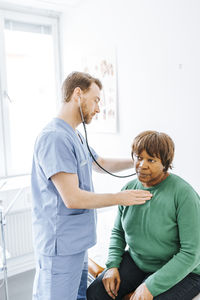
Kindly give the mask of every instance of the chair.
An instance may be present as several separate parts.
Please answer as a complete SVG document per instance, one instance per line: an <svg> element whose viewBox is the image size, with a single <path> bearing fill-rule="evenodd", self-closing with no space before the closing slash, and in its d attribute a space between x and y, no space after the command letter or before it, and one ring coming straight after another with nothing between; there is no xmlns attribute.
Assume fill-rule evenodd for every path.
<svg viewBox="0 0 200 300"><path fill-rule="evenodd" d="M88 271L89 273L92 277L93 278L90 283L96 278L103 272L104 268L103 268L92 260L92 259L89 258L88 261ZM123 300L129 300L133 293L133 292L123 297ZM200 300L200 294L199 294L194 298L192 299L194 300Z"/></svg>

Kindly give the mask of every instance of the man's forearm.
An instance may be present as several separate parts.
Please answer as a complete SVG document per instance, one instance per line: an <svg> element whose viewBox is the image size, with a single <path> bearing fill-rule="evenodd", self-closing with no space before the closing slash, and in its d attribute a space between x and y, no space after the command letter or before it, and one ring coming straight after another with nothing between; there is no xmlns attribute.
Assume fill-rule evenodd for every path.
<svg viewBox="0 0 200 300"><path fill-rule="evenodd" d="M102 167L111 172L118 172L127 169L133 168L133 160L131 159L115 159L109 158L99 158L97 161ZM98 172L103 172L101 169L100 170L94 162L93 164L94 170Z"/></svg>
<svg viewBox="0 0 200 300"><path fill-rule="evenodd" d="M144 204L146 201L150 200L152 195L147 191L137 190L126 190L113 194L98 194L78 189L78 191L74 191L70 196L69 193L67 197L62 197L65 204L68 208L79 209L87 209L98 208L116 205L121 205L125 206L136 205Z"/></svg>
<svg viewBox="0 0 200 300"><path fill-rule="evenodd" d="M116 194L109 194L111 193L105 194L99 194L82 190L79 189L79 190L72 195L66 199L65 204L68 208L79 209L88 209L105 207L110 206L118 205L120 197Z"/></svg>
<svg viewBox="0 0 200 300"><path fill-rule="evenodd" d="M126 190L119 192L115 194L98 194L80 189L78 182L78 178L76 174L71 174L62 172L54 175L51 178L56 188L67 208L80 209L87 209L104 207L116 205L123 205L127 206L137 204L143 204L151 198L151 194L147 191L131 190Z"/></svg>

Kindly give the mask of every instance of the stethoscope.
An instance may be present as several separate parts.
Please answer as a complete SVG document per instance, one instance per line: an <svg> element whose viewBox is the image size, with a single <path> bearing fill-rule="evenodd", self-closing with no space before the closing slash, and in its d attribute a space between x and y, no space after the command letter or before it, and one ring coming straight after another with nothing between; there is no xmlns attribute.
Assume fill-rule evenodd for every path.
<svg viewBox="0 0 200 300"><path fill-rule="evenodd" d="M79 106L81 118L85 134L86 145L89 152L93 160L99 168L100 168L105 172L112 176L119 178L125 178L130 177L136 175L136 173L130 174L131 175L127 175L121 176L123 175L117 175L110 172L101 166L96 160L90 149L88 142L86 126L85 123L82 110L80 102L80 97L79 99Z"/></svg>

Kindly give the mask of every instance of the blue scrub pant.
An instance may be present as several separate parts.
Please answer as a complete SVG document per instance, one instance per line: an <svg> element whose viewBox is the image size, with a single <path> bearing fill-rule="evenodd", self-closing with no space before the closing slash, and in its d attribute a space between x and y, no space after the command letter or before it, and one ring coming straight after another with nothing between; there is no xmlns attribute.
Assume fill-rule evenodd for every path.
<svg viewBox="0 0 200 300"><path fill-rule="evenodd" d="M88 275L88 269L87 250L77 254L64 256L49 256L39 255L37 258L36 272L35 277L33 289L33 300L86 300L87 279Z"/></svg>

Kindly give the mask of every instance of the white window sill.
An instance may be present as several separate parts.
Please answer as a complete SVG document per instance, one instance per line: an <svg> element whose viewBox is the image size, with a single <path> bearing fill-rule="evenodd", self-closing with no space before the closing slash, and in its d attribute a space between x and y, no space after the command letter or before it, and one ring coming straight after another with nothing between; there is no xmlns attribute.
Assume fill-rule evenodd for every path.
<svg viewBox="0 0 200 300"><path fill-rule="evenodd" d="M22 176L19 176L1 179L0 182L0 193L3 192L13 190L29 187L30 187L30 175L26 175Z"/></svg>

